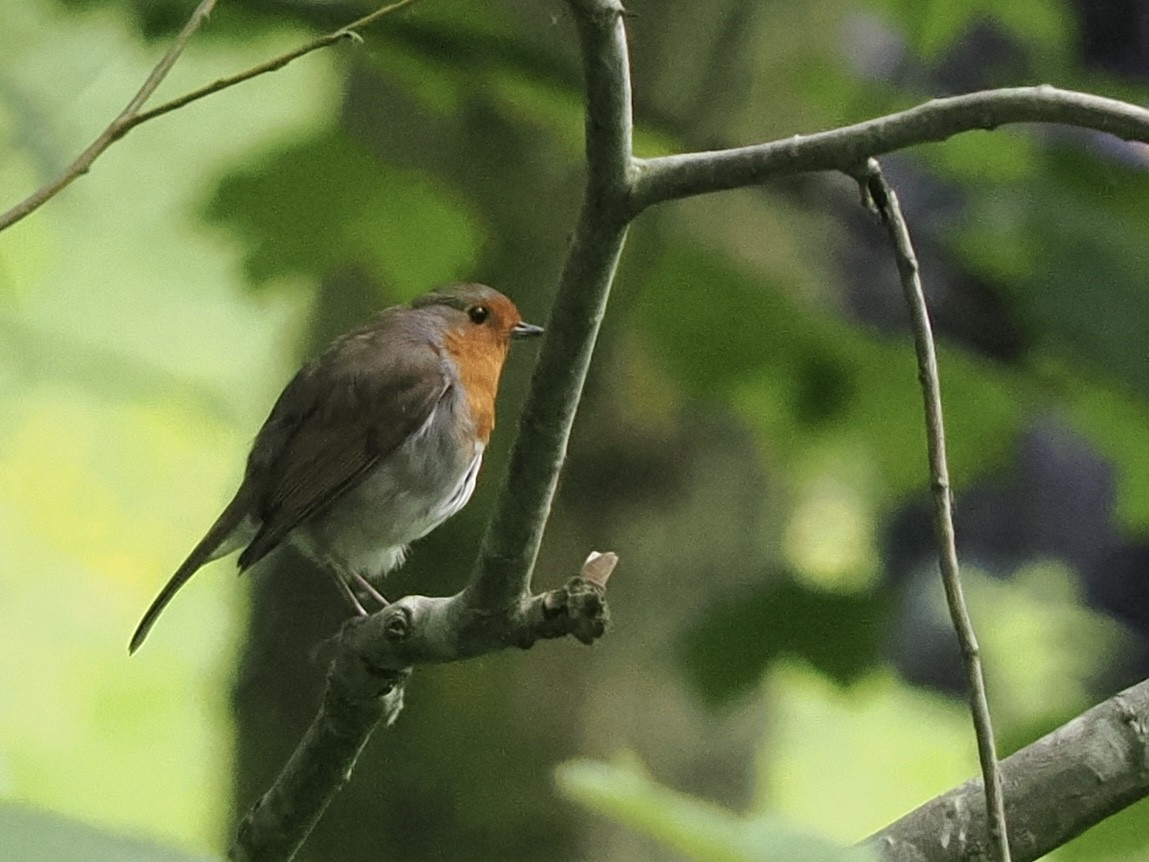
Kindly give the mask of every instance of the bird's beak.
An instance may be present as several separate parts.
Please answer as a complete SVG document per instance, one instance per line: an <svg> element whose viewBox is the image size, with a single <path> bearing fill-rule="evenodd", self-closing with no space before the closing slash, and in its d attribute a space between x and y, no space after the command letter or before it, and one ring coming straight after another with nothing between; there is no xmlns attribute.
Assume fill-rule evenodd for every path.
<svg viewBox="0 0 1149 862"><path fill-rule="evenodd" d="M521 321L512 328L511 332L512 338L526 338L539 336L544 333L543 327Z"/></svg>

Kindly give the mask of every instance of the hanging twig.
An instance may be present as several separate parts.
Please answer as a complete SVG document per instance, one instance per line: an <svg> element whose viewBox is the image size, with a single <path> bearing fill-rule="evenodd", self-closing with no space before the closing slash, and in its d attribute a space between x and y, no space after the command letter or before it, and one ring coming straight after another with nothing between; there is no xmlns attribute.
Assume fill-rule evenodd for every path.
<svg viewBox="0 0 1149 862"><path fill-rule="evenodd" d="M939 548L939 563L949 612L959 643L966 675L984 785L989 841L994 858L1000 862L1011 862L1002 785L978 644L962 591L952 515L952 497L945 450L943 415L936 352L918 265L908 229L894 191L886 181L876 159L869 158L860 178L865 196L879 214L892 242L904 294L910 313L925 410L928 457L934 503L934 526Z"/></svg>

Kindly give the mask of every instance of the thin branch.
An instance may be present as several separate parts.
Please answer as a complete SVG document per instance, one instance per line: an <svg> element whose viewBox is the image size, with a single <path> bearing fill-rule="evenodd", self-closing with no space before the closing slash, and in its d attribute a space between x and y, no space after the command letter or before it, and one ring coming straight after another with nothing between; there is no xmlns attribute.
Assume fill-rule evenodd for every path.
<svg viewBox="0 0 1149 862"><path fill-rule="evenodd" d="M1048 123L1065 124L1112 134L1123 139L1149 142L1149 110L1120 101L1044 85L1035 87L1007 88L933 100L908 110L837 129L752 146L709 152L699 152L639 161L632 206L634 214L659 202L757 184L778 175L812 171L835 170L848 172L869 158L918 144L941 141L963 132L1016 123Z"/></svg>
<svg viewBox="0 0 1149 862"><path fill-rule="evenodd" d="M889 234L911 319L925 411L928 458L934 502L934 526L939 549L939 563L949 612L958 639L970 693L970 702L984 784L990 843L994 858L1000 862L1011 862L1002 785L978 644L962 591L952 513L952 496L947 464L939 372L929 316L912 241L895 192L886 181L876 160L870 158L861 177L866 194L877 210Z"/></svg>
<svg viewBox="0 0 1149 862"><path fill-rule="evenodd" d="M383 17L415 2L415 0L399 0L389 5L381 8L339 29L321 36L284 54L231 76L223 78L137 115L131 125L133 127L182 107L205 97L261 75L279 70L293 61L313 52L332 45L343 40L362 41L358 32Z"/></svg>
<svg viewBox="0 0 1149 862"><path fill-rule="evenodd" d="M1002 761L1001 769L1010 792L1007 807L1011 827L1010 842L1014 862L1033 862L1131 804L1149 795L1149 680L1116 695ZM875 847L887 862L964 862L988 857L981 780L972 780L928 802L871 836L865 843Z"/></svg>
<svg viewBox="0 0 1149 862"><path fill-rule="evenodd" d="M194 12L140 89L111 123L60 175L5 212L0 213L0 232L33 212L89 170L97 158L113 144L139 125L204 97L263 74L278 70L297 58L345 39L359 39L357 31L386 15L410 4L416 0L401 0L363 17L352 23L271 60L230 77L222 79L146 111L141 110L178 59L195 33L210 14L218 0L202 0Z"/></svg>
<svg viewBox="0 0 1149 862"><path fill-rule="evenodd" d="M88 171L93 162L114 142L125 134L139 109L155 91L178 59L195 33L210 14L218 0L201 0L185 25L139 90L110 124L59 176L7 211L0 215L0 232L34 211L80 176Z"/></svg>

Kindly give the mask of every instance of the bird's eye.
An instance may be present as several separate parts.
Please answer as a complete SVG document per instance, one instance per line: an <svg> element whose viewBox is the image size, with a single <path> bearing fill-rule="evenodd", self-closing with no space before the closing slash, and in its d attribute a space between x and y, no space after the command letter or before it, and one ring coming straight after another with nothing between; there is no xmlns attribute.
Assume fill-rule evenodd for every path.
<svg viewBox="0 0 1149 862"><path fill-rule="evenodd" d="M467 312L472 322L476 324L483 324L488 318L490 313L488 307L481 305L477 305L469 308Z"/></svg>

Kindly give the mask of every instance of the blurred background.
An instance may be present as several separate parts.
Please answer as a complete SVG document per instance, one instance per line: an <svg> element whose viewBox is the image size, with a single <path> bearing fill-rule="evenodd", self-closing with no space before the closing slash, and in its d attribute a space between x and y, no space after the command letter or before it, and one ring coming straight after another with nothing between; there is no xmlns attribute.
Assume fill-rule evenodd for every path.
<svg viewBox="0 0 1149 862"><path fill-rule="evenodd" d="M315 710L325 667L322 645L346 614L330 584L287 551L237 581L230 560L208 568L179 596L138 656L127 660L126 642L147 603L232 494L252 435L298 363L340 330L446 280L487 280L515 298L529 320L544 322L583 182L581 79L571 18L563 2L424 0L364 32L365 43L331 49L138 128L65 193L0 237L0 800L0 844L46 859L113 840L116 859L222 855L238 817L276 775ZM665 841L615 825L610 803L557 765L575 757L609 760L614 777L687 794L753 818L774 815L836 841L853 842L977 771L954 640L935 570L919 389L899 286L885 239L845 177L818 174L667 206L643 215L630 234L536 576L539 588L564 582L591 548L617 550L622 561L610 586L614 631L591 650L570 641L416 673L396 727L378 734L299 858L307 860L679 860ZM911 222L939 335L959 544L1002 749L1012 751L1149 672L1149 149L1069 128L1018 126L915 149L883 160ZM697 4L633 0L629 22L640 155L739 145L825 129L971 89L1047 82L1144 103L1149 82L1149 3L1144 0L718 0ZM129 99L194 5L190 0L25 0L5 5L0 28L0 208L57 174ZM161 100L249 66L370 11L364 3L225 0L163 86ZM417 546L387 592L451 593L462 585L491 505L535 354L524 346L511 357L494 441L472 505ZM1134 860L1149 854L1144 804L1117 816L1056 853L1056 860Z"/></svg>

